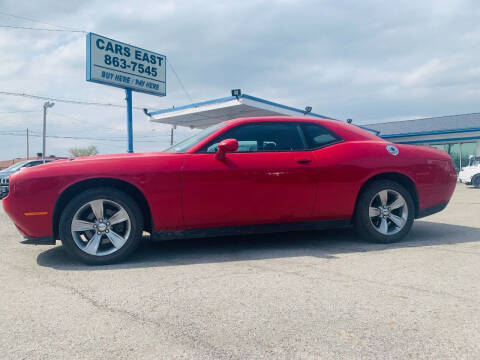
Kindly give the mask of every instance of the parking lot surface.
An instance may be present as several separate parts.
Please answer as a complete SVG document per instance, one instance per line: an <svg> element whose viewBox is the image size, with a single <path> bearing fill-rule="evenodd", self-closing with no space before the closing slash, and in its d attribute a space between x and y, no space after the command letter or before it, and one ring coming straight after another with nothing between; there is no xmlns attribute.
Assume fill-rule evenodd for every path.
<svg viewBox="0 0 480 360"><path fill-rule="evenodd" d="M60 246L34 246L17 244L19 234L1 209L0 214L0 350L1 359L88 359L164 359L181 358L204 359L292 359L325 358L440 359L445 358L480 359L480 190L459 184L451 202L445 211L418 221L404 242L387 245L371 244L361 241L351 229L152 243L146 239L134 256L122 264L91 268L68 258Z"/></svg>

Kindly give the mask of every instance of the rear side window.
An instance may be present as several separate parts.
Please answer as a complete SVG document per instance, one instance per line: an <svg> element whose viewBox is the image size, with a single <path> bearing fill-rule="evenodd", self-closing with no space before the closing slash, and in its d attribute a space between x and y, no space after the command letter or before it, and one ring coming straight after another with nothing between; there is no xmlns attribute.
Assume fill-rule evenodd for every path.
<svg viewBox="0 0 480 360"><path fill-rule="evenodd" d="M215 153L218 148L218 143L225 139L233 138L237 140L239 144L238 152L264 152L287 151L299 151L307 149L303 141L299 129L298 124L285 122L278 123L272 122L263 122L261 123L251 123L237 126L220 135L204 147L199 152Z"/></svg>
<svg viewBox="0 0 480 360"><path fill-rule="evenodd" d="M341 137L334 133L330 130L318 124L310 123L302 123L301 125L308 147L312 150L327 146L336 143L343 141Z"/></svg>
<svg viewBox="0 0 480 360"><path fill-rule="evenodd" d="M44 161L33 161L29 163L24 166L25 167L29 167L36 166L44 163L42 162Z"/></svg>

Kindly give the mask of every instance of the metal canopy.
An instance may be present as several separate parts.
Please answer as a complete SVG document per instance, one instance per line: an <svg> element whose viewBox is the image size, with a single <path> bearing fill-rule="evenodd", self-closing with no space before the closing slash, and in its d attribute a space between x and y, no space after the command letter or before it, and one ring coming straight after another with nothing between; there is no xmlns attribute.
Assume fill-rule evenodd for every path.
<svg viewBox="0 0 480 360"><path fill-rule="evenodd" d="M252 117L277 116L300 116L333 119L329 117L299 109L287 106L244 94L237 96L233 96L202 102L192 104L180 107L148 112L147 113L150 117L151 121L154 122L202 129L221 122L235 118Z"/></svg>

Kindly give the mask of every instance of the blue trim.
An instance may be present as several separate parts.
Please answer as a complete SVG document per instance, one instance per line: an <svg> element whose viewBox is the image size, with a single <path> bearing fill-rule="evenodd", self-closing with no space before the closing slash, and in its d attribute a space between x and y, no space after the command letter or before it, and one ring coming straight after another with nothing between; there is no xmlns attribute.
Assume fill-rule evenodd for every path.
<svg viewBox="0 0 480 360"><path fill-rule="evenodd" d="M480 128L462 128L460 129L443 130L433 131L429 131L412 133L408 133L400 134L402 133L394 134L384 135L381 137L386 138L404 137L415 136L434 135L443 134L454 133L463 132L467 132L480 131Z"/></svg>
<svg viewBox="0 0 480 360"><path fill-rule="evenodd" d="M284 105L270 101L259 98L245 94L242 94L240 97L263 103L277 107L296 112L306 115L304 110L299 109ZM335 120L337 120L323 115L322 115L310 112L308 115L326 119Z"/></svg>
<svg viewBox="0 0 480 360"><path fill-rule="evenodd" d="M453 141L472 140L480 140L480 136L476 136L478 137L471 137L455 138L435 139L424 140L406 141L401 141L397 143L401 144L410 144L427 143L446 142Z"/></svg>
<svg viewBox="0 0 480 360"><path fill-rule="evenodd" d="M149 117L150 116L172 112L179 110L183 110L191 108L195 108L200 106L207 105L224 102L236 99L238 97L232 96L227 97L221 98L200 102L178 107L159 110L153 111L148 113ZM273 106L303 114L305 114L305 111L300 109L295 108L284 105L266 100L245 94L240 95L238 98L244 98ZM307 115L326 119L335 120L337 119L314 113L309 113Z"/></svg>
<svg viewBox="0 0 480 360"><path fill-rule="evenodd" d="M163 97L161 96L165 96L165 95L154 92L144 91L139 90L135 88L131 88L123 86L115 85L116 84L105 83L100 81L92 80L88 80L91 82L100 84L114 87L123 89L124 90L129 89L136 92L148 94Z"/></svg>
<svg viewBox="0 0 480 360"><path fill-rule="evenodd" d="M160 114L167 113L179 110L182 110L190 108L195 108L201 106L206 105L223 102L235 99L237 98L233 96L228 96L230 97L226 97L212 100L195 103L183 106L170 108L166 109L158 110L153 111L148 113L149 116Z"/></svg>
<svg viewBox="0 0 480 360"><path fill-rule="evenodd" d="M378 136L380 133L380 131L369 128L365 126L354 124L352 125L356 125L356 126L373 133Z"/></svg>
<svg viewBox="0 0 480 360"><path fill-rule="evenodd" d="M91 81L91 33L88 33L86 36L86 81Z"/></svg>

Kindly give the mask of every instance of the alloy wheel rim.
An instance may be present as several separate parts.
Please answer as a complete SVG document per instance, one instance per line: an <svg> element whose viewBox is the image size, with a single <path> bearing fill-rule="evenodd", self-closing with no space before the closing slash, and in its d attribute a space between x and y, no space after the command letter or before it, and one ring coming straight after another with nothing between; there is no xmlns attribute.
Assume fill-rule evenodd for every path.
<svg viewBox="0 0 480 360"><path fill-rule="evenodd" d="M397 191L389 189L385 189L380 191L374 195L369 205L369 215L370 221L375 230L383 235L393 235L401 231L406 225L408 217L408 207L405 198Z"/></svg>
<svg viewBox="0 0 480 360"><path fill-rule="evenodd" d="M111 254L121 249L126 243L131 231L131 219L124 207L116 202L111 200L103 199L95 199L84 204L76 211L71 224L71 232L73 239L78 247L84 252L90 255L99 256L103 256Z"/></svg>

